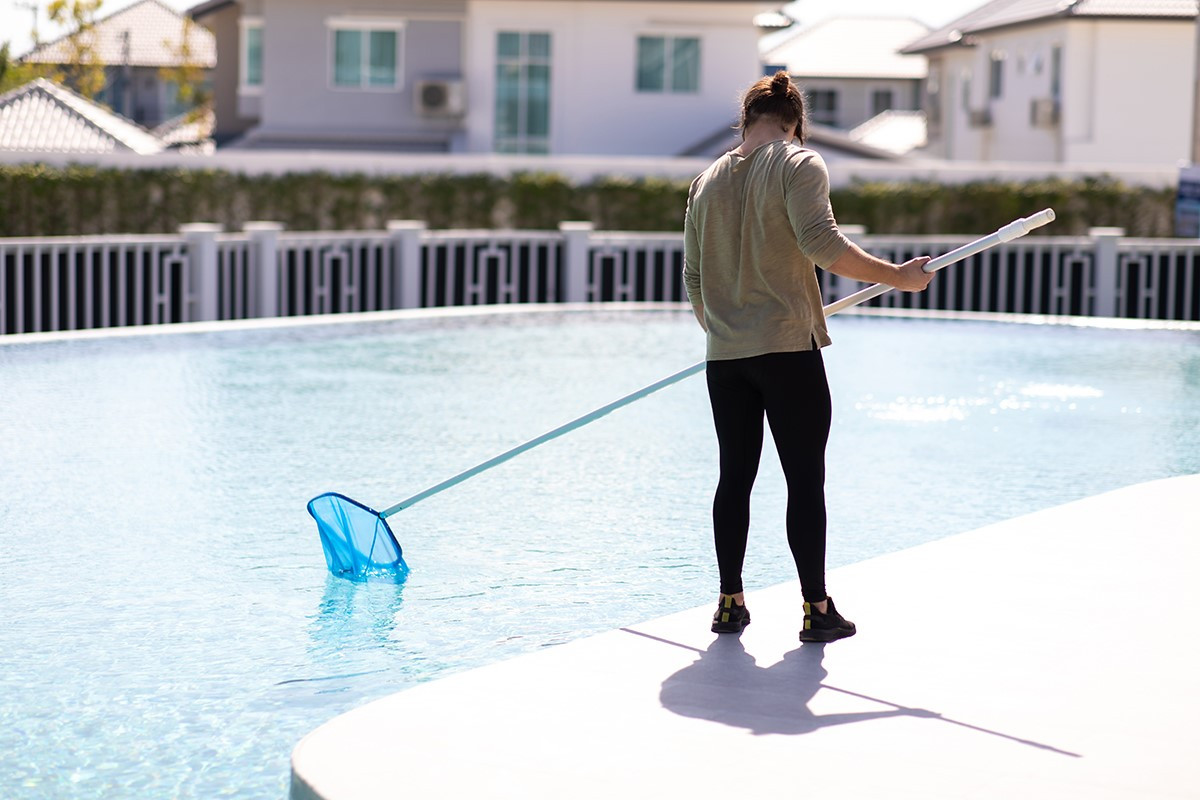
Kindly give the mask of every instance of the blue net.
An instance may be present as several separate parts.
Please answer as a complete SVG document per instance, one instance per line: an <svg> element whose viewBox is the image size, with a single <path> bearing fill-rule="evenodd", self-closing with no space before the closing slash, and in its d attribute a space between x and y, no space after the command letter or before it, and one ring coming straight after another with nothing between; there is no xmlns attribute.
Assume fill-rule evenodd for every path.
<svg viewBox="0 0 1200 800"><path fill-rule="evenodd" d="M328 568L334 575L356 581L364 581L370 578L391 579L398 583L406 579L409 569L402 557L402 550L386 521L375 511L345 496L335 493L326 493L313 498L308 504L308 510L316 521Z"/></svg>

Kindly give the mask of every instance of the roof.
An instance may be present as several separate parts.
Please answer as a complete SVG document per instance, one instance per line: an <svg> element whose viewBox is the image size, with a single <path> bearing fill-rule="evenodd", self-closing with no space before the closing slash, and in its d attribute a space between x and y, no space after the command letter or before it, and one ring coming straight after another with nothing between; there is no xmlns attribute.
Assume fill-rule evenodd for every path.
<svg viewBox="0 0 1200 800"><path fill-rule="evenodd" d="M179 54L186 17L158 0L142 0L96 22L94 28L87 34L93 41L98 59L105 64L129 64L133 66L166 67L179 65ZM214 35L202 26L192 25L187 38L193 62L203 67L212 68L216 66L216 47ZM22 57L22 61L37 63L65 64L71 61L71 47L68 35L38 46ZM128 59L126 53L125 36L128 32Z"/></svg>
<svg viewBox="0 0 1200 800"><path fill-rule="evenodd" d="M860 144L904 155L927 144L927 126L925 114L920 111L893 110L885 111L849 131L849 137Z"/></svg>
<svg viewBox="0 0 1200 800"><path fill-rule="evenodd" d="M0 150L84 153L128 152L151 154L163 150L162 142L136 124L52 81L39 78L0 96Z"/></svg>
<svg viewBox="0 0 1200 800"><path fill-rule="evenodd" d="M198 19L235 3L235 0L206 0L206 2L202 2L187 9L186 14L194 19Z"/></svg>
<svg viewBox="0 0 1200 800"><path fill-rule="evenodd" d="M195 111L185 112L156 126L150 133L168 147L173 147L193 144L210 140L215 126L215 115L210 107Z"/></svg>
<svg viewBox="0 0 1200 800"><path fill-rule="evenodd" d="M889 161L896 160L903 154L902 148L877 146L869 142L853 139L847 132L808 121L806 128L806 146L817 151L827 160L845 158L883 160ZM741 142L741 132L730 125L713 132L681 153L676 157L692 157L715 158L737 147Z"/></svg>
<svg viewBox="0 0 1200 800"><path fill-rule="evenodd" d="M902 52L909 54L917 54L940 48L959 45L971 46L971 36L1015 25L1075 18L1088 19L1168 19L1191 20L1197 17L1197 0L994 0L955 20L943 27L907 44Z"/></svg>
<svg viewBox="0 0 1200 800"><path fill-rule="evenodd" d="M824 20L803 28L782 40L778 39L760 54L764 63L785 65L791 75L803 77L920 79L927 75L927 65L924 57L899 54L900 48L929 32L929 28L919 21L908 18L861 17L837 17Z"/></svg>

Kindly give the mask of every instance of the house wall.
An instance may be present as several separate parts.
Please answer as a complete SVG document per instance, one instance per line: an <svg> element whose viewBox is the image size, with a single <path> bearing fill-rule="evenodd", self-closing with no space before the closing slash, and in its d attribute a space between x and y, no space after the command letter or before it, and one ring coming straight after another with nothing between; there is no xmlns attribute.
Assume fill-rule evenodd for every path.
<svg viewBox="0 0 1200 800"><path fill-rule="evenodd" d="M239 86L240 35L239 20L242 13L237 4L224 7L202 17L198 22L214 34L217 51L217 64L211 73L213 106L216 122L213 138L219 143L235 138L257 123L257 115L247 115L240 107L238 94Z"/></svg>
<svg viewBox="0 0 1200 800"><path fill-rule="evenodd" d="M960 130L962 141L970 145L973 158L984 160L1058 161L1062 159L1060 126L1033 124L1031 106L1037 100L1051 100L1051 55L1054 45L1062 45L1067 24L1058 24L1022 29L983 40L973 54L969 109L990 112L991 122L984 126L973 126L969 123ZM1002 89L999 97L990 96L990 75L992 54L1002 55ZM1071 102L1075 103L1079 96L1071 94Z"/></svg>
<svg viewBox="0 0 1200 800"><path fill-rule="evenodd" d="M1070 25L1064 90L1072 104L1064 108L1063 143L1066 161L1078 163L1174 163L1189 160L1191 149L1191 116L1195 70L1195 24L1188 22L1143 21L1121 24L1107 20ZM1075 97L1088 99L1076 106Z"/></svg>
<svg viewBox="0 0 1200 800"><path fill-rule="evenodd" d="M263 0L263 55L264 87L261 98L261 127L252 134L258 142L335 141L350 148L359 144L401 148L447 150L463 123L459 120L421 117L414 108L413 81L431 75L445 77L463 74L463 2L426 0L356 0L352 3L323 0ZM367 89L334 87L332 77L333 35L327 21L333 18L397 21L402 24L398 87L392 89Z"/></svg>
<svg viewBox="0 0 1200 800"><path fill-rule="evenodd" d="M958 161L1013 161L1076 164L1174 164L1189 157L1195 26L1186 21L1102 20L1068 20L1018 28L979 38L974 48L949 48L930 56L931 73L940 72L942 124L926 152ZM1051 99L1051 51L1055 45L1062 47L1061 116L1057 125L1035 126L1030 118L1032 102ZM1003 90L999 98L989 97L989 61L994 50L1005 54ZM972 125L969 112L990 111L990 125Z"/></svg>
<svg viewBox="0 0 1200 800"><path fill-rule="evenodd" d="M751 21L761 9L751 3L675 2L603 2L588 0L566 3L538 2L534 0L470 0L467 45L469 54L468 87L472 100L468 117L468 148L475 152L490 152L494 143L496 38L499 31L549 32L552 38L550 152L557 154L673 155L736 120L739 92L760 75L757 46L758 34ZM700 90L695 94L640 93L635 90L637 37L644 34L692 36L701 38Z"/></svg>

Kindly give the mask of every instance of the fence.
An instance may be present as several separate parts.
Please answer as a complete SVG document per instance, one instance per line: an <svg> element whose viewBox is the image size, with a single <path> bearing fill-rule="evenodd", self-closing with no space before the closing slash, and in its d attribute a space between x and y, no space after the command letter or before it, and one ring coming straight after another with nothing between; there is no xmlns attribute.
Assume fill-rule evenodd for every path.
<svg viewBox="0 0 1200 800"><path fill-rule="evenodd" d="M589 223L563 222L557 231L428 231L420 221L394 221L383 232L285 232L277 223L250 223L239 233L223 233L218 226L200 223L183 226L176 235L0 239L0 334L52 331L207 320L223 320L474 304L686 300L682 279L682 235L595 232ZM888 293L869 304L888 307L1200 321L1200 241L1179 239L1128 239L1120 229L1098 228L1085 237L1026 237L979 254L942 272L929 291L920 294ZM870 252L897 263L919 254L937 255L963 244L970 236L874 236L845 225L847 233ZM857 290L860 285L818 269L826 303Z"/></svg>

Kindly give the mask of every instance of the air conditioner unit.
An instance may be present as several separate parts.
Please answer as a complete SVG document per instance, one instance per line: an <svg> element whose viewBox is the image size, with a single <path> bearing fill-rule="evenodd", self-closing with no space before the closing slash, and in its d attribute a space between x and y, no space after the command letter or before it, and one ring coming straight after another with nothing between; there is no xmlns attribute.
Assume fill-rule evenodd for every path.
<svg viewBox="0 0 1200 800"><path fill-rule="evenodd" d="M979 128L991 127L993 123L992 114L988 107L983 109L973 109L968 111L968 123L970 127Z"/></svg>
<svg viewBox="0 0 1200 800"><path fill-rule="evenodd" d="M429 117L452 117L464 115L466 108L465 86L461 79L427 79L416 81L414 85L414 98L415 110L419 115Z"/></svg>
<svg viewBox="0 0 1200 800"><path fill-rule="evenodd" d="M1054 128L1060 123L1061 109L1059 102L1053 98L1040 98L1031 100L1030 118L1031 126L1041 128Z"/></svg>

